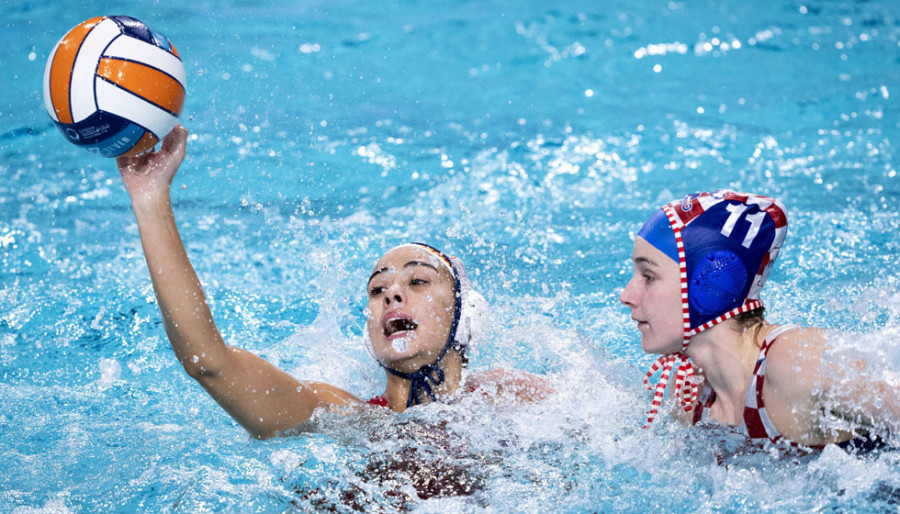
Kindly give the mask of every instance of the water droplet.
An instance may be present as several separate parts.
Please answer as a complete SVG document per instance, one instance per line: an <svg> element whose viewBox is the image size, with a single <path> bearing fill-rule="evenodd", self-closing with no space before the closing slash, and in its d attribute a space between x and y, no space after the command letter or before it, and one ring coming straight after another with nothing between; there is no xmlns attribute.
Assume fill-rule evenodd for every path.
<svg viewBox="0 0 900 514"><path fill-rule="evenodd" d="M408 340L405 338L399 338L392 341L391 345L394 350L400 353L406 352L408 350L409 346Z"/></svg>

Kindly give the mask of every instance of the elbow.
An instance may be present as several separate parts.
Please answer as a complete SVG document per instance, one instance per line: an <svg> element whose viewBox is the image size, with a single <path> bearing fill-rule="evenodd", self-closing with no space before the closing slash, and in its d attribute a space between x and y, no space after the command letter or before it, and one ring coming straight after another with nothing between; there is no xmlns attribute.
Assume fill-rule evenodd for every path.
<svg viewBox="0 0 900 514"><path fill-rule="evenodd" d="M183 359L181 363L186 373L192 378L200 382L214 378L220 375L218 367L209 359L202 358L196 355Z"/></svg>

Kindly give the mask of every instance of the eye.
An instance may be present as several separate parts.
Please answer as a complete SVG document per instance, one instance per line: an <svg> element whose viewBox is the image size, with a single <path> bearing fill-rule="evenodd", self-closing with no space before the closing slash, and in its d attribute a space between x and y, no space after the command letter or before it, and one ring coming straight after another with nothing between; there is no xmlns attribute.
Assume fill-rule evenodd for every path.
<svg viewBox="0 0 900 514"><path fill-rule="evenodd" d="M410 281L410 285L413 286L426 285L430 283L429 281L421 278L412 278Z"/></svg>
<svg viewBox="0 0 900 514"><path fill-rule="evenodd" d="M369 289L369 295L370 297L374 297L379 295L384 292L384 287L380 286L374 286Z"/></svg>
<svg viewBox="0 0 900 514"><path fill-rule="evenodd" d="M655 276L649 273L645 273L641 275L643 277L645 282L649 284L655 281Z"/></svg>

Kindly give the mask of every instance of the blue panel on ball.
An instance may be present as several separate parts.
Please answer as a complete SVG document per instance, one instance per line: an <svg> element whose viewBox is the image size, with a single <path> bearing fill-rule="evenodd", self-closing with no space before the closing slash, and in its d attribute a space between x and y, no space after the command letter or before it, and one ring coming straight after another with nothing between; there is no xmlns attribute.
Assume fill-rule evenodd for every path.
<svg viewBox="0 0 900 514"><path fill-rule="evenodd" d="M136 19L128 16L108 16L120 26L124 34L157 46L171 53L172 51L171 43L165 35Z"/></svg>
<svg viewBox="0 0 900 514"><path fill-rule="evenodd" d="M55 123L57 127L70 142L92 152L107 157L115 157L130 150L144 135L147 129L122 117L102 111L98 111L86 119L78 123L70 124Z"/></svg>
<svg viewBox="0 0 900 514"><path fill-rule="evenodd" d="M98 111L87 118L77 123L66 124L55 122L60 131L61 131L68 141L79 146L93 146L102 141L120 132L133 122L119 116L101 111Z"/></svg>
<svg viewBox="0 0 900 514"><path fill-rule="evenodd" d="M147 131L145 128L133 123L129 123L125 128L118 133L104 140L91 145L86 145L85 148L89 151L100 154L105 157L115 157L130 150L137 144Z"/></svg>
<svg viewBox="0 0 900 514"><path fill-rule="evenodd" d="M164 49L172 54L172 48L171 43L165 35L158 31L152 28L148 27L149 28L154 39L155 44L159 47Z"/></svg>
<svg viewBox="0 0 900 514"><path fill-rule="evenodd" d="M109 16L109 18L115 21L121 28L123 33L135 38L152 44L156 44L150 29L147 25L136 19L129 16Z"/></svg>

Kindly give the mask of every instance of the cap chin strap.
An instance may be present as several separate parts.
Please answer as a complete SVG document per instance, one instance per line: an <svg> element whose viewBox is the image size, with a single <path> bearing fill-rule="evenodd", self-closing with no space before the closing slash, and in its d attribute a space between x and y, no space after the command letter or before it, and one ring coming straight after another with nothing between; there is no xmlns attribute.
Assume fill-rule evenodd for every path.
<svg viewBox="0 0 900 514"><path fill-rule="evenodd" d="M406 406L408 408L422 403L421 394L423 391L431 401L437 401L434 390L444 382L445 378L445 374L439 363L450 347L449 341L445 345L441 353L435 362L421 367L416 371L412 373L404 373L381 364L384 369L389 373L403 379L410 380L410 386Z"/></svg>
<svg viewBox="0 0 900 514"><path fill-rule="evenodd" d="M738 314L762 307L761 300L745 300L743 304L695 328L691 328L689 309L686 257L681 231L685 227L669 204L663 207L674 232L679 261L683 316L683 337L682 348L680 352L663 355L651 366L644 379L644 385L655 392L646 423L642 427L649 428L657 415L663 400L673 368L676 368L675 397L686 412L690 412L697 400L699 378L695 375L693 364L685 352L693 336L729 319ZM655 387L650 385L649 381L659 370L663 370Z"/></svg>
<svg viewBox="0 0 900 514"><path fill-rule="evenodd" d="M693 336L729 319L736 315L762 307L763 303L759 300L749 300L742 305L696 328L686 332L682 347L682 351L661 356L651 367L645 376L644 383L648 388L655 391L648 418L642 428L649 428L657 415L663 399L672 370L677 365L675 388L675 396L686 412L690 412L697 400L699 379L694 372L694 366L689 356L684 353L690 341ZM651 386L649 381L661 368L662 372L656 386Z"/></svg>
<svg viewBox="0 0 900 514"><path fill-rule="evenodd" d="M650 389L655 391L648 418L642 428L649 428L657 415L663 399L673 367L678 364L676 375L675 394L686 411L690 411L697 396L697 386L692 364L689 357L682 351L661 356L651 367L644 379L644 384ZM649 380L659 369L663 369L655 388L649 384Z"/></svg>

